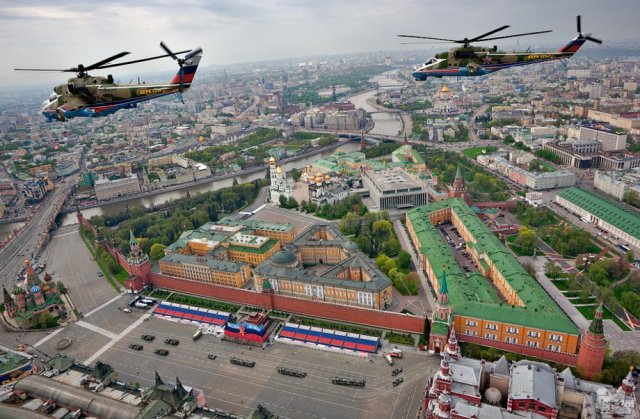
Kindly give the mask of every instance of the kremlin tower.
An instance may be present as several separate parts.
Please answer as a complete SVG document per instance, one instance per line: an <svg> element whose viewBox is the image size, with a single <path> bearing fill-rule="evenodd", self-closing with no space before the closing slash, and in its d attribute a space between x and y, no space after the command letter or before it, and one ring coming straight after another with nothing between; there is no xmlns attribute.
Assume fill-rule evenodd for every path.
<svg viewBox="0 0 640 419"><path fill-rule="evenodd" d="M607 343L604 335L602 318L603 316L603 306L601 303L596 310L595 316L586 332L582 334L578 356L577 366L581 371L582 375L587 379L593 379L595 375L601 372L607 348Z"/></svg>
<svg viewBox="0 0 640 419"><path fill-rule="evenodd" d="M467 194L465 185L464 180L462 174L461 167L458 165L453 183L449 190L448 194L449 198L462 198L467 204L471 205L471 197Z"/></svg>
<svg viewBox="0 0 640 419"><path fill-rule="evenodd" d="M431 323L431 328L429 340L429 350L434 353L440 353L446 349L449 333L449 321L452 311L448 301L448 289L446 277L446 272L443 270L439 285L437 302Z"/></svg>
<svg viewBox="0 0 640 419"><path fill-rule="evenodd" d="M138 291L150 283L149 275L151 272L151 265L148 257L141 249L137 240L134 236L132 231L130 228L130 254L127 260L130 267L129 273L133 278L128 278L125 282L125 286L129 289Z"/></svg>

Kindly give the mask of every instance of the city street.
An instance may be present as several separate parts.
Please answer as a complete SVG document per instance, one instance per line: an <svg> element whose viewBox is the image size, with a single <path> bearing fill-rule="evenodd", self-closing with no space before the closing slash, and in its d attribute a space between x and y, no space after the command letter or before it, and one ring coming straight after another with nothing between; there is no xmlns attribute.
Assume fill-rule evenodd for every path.
<svg viewBox="0 0 640 419"><path fill-rule="evenodd" d="M58 183L56 188L45 198L40 207L36 212L33 217L14 240L9 243L6 247L0 250L0 282L6 287L10 289L22 267L25 259L30 259L37 256L34 252L37 252L40 240L48 231L50 223L55 217L57 209L64 201L70 189L75 183L75 176L71 176L63 183Z"/></svg>

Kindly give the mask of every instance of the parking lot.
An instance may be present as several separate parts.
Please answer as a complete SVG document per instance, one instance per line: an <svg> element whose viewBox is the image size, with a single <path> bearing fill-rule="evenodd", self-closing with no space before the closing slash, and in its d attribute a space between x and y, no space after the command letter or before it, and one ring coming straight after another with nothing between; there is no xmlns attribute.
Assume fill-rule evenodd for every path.
<svg viewBox="0 0 640 419"><path fill-rule="evenodd" d="M467 274L478 271L474 264L472 259L465 248L465 242L451 222L449 221L438 225L436 227L442 237L444 242L451 247L456 261L462 271Z"/></svg>
<svg viewBox="0 0 640 419"><path fill-rule="evenodd" d="M243 415L247 414L260 403L282 417L368 418L373 417L400 418L414 418L423 400L423 391L431 373L437 369L440 358L413 351L405 352L405 359L397 360L392 368L381 355L365 358L276 342L264 350L224 341L206 334L196 341L191 339L196 329L195 325L176 323L152 317L145 321L146 311L135 309L130 314L117 309L125 306L129 299L126 295L79 322L64 329L38 347L42 352L52 355L58 352L67 354L82 362L89 360L93 363L98 359L111 365L118 371L120 381L139 383L144 388L153 384L155 369L167 381L173 381L177 375L184 384L203 390L209 406ZM365 388L338 386L330 383L333 376L366 379ZM280 365L308 372L304 378L281 375L276 371ZM229 360L233 356L257 362L254 369L232 364ZM73 344L64 350L57 350L54 345L64 337L73 338ZM401 366L404 371L396 377L391 376L391 370ZM394 388L391 381L402 376L405 382ZM167 357L155 354L156 348L169 350ZM155 335L155 339L151 342L140 339L143 334ZM176 347L164 343L168 338L180 340ZM131 344L143 345L143 349L138 351L130 348ZM209 354L217 355L215 361L208 358Z"/></svg>

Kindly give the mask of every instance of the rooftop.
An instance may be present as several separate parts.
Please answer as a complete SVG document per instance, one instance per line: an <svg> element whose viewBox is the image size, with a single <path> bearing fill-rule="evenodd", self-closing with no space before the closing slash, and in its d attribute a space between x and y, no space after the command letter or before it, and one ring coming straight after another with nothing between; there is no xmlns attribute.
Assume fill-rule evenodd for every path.
<svg viewBox="0 0 640 419"><path fill-rule="evenodd" d="M233 262L200 256L177 253L171 253L163 258L162 261L170 263L176 263L197 265L204 266L215 270L235 273L241 270L245 264L241 263Z"/></svg>
<svg viewBox="0 0 640 419"><path fill-rule="evenodd" d="M579 330L551 298L534 278L530 276L515 257L485 225L462 199L455 198L438 202L408 211L407 218L411 223L418 239L421 253L425 255L435 274L439 279L445 269L449 293L449 300L455 314L572 334L578 334ZM476 241L467 243L491 259L521 300L525 306L514 306L502 302L500 296L488 279L477 273L464 274L455 260L450 246L445 243L426 214L449 207L457 215Z"/></svg>
<svg viewBox="0 0 640 419"><path fill-rule="evenodd" d="M425 186L419 179L415 178L400 168L392 168L394 169L374 170L369 170L365 172L365 174L379 190L385 193L405 192L412 190L422 190Z"/></svg>
<svg viewBox="0 0 640 419"><path fill-rule="evenodd" d="M640 239L640 216L633 210L628 209L601 196L595 193L571 187L556 195L582 208L597 217L627 233L636 238Z"/></svg>
<svg viewBox="0 0 640 419"><path fill-rule="evenodd" d="M228 250L237 251L247 252L259 254L263 254L273 247L279 241L275 239L269 239L265 241L259 246L251 245L245 245L233 244L229 245Z"/></svg>

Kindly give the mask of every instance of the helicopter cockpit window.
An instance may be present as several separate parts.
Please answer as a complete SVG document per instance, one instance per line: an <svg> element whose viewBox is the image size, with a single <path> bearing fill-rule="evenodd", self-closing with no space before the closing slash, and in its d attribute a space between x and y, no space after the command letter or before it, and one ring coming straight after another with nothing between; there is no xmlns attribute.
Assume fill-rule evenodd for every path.
<svg viewBox="0 0 640 419"><path fill-rule="evenodd" d="M49 98L49 100L50 102L55 100L57 99L57 95L55 92L51 94Z"/></svg>
<svg viewBox="0 0 640 419"><path fill-rule="evenodd" d="M432 58L430 59L423 64L426 66L427 66L436 62L437 60L434 58Z"/></svg>

